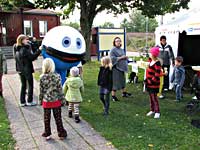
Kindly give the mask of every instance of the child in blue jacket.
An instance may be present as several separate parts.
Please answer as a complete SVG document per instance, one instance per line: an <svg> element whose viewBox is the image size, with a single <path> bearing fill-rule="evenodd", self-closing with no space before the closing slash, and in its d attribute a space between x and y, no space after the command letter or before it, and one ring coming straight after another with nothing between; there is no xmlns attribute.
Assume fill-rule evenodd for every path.
<svg viewBox="0 0 200 150"><path fill-rule="evenodd" d="M182 94L182 89L185 79L185 70L183 66L182 65L183 61L183 57L179 56L177 57L176 57L175 61L175 65L171 80L171 81L174 85L174 87L176 94L176 101L179 102L182 98L183 97Z"/></svg>

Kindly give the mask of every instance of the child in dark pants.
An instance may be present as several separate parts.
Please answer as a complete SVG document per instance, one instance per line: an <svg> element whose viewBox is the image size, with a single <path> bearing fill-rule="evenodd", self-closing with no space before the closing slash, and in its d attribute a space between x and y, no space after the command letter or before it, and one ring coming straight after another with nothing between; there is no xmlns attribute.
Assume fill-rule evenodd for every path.
<svg viewBox="0 0 200 150"><path fill-rule="evenodd" d="M112 68L111 61L110 57L106 56L101 59L101 65L98 76L98 84L100 87L99 91L100 99L102 102L104 107L104 111L103 113L104 115L108 115L109 113L110 97L110 93L112 90Z"/></svg>
<svg viewBox="0 0 200 150"><path fill-rule="evenodd" d="M44 109L44 122L45 130L42 136L47 138L45 139L47 140L51 139L50 134L51 136L50 118L51 120L51 110L53 110L53 113L57 127L57 130L59 138L62 140L67 137L67 133L63 126L61 112L61 104L64 104L66 100L62 91L61 80L60 76L58 74L54 73L55 69L54 61L49 58L48 58L43 61L42 70L43 73L40 78L40 88L39 101L40 105L42 105Z"/></svg>
<svg viewBox="0 0 200 150"><path fill-rule="evenodd" d="M151 54L150 63L146 71L146 77L145 82L148 93L149 91L150 103L150 112L145 115L150 116L154 114L154 118L160 118L160 112L158 99L157 95L159 91L160 81L161 64L157 57L158 57L159 53L159 48L157 47L153 47L152 49L151 47L150 54Z"/></svg>
<svg viewBox="0 0 200 150"><path fill-rule="evenodd" d="M200 99L200 66L192 66L192 69L195 71L197 71L195 75L194 76L192 84L192 87L195 93L195 95L199 101Z"/></svg>

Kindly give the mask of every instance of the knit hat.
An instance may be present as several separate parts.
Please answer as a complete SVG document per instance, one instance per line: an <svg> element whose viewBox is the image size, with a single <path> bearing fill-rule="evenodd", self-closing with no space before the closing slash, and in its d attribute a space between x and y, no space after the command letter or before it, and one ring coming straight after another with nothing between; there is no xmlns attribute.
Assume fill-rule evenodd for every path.
<svg viewBox="0 0 200 150"><path fill-rule="evenodd" d="M74 77L78 76L79 74L79 69L76 67L72 67L70 70L70 75Z"/></svg>
<svg viewBox="0 0 200 150"><path fill-rule="evenodd" d="M151 55L157 57L159 54L159 48L157 47L152 47L150 50Z"/></svg>

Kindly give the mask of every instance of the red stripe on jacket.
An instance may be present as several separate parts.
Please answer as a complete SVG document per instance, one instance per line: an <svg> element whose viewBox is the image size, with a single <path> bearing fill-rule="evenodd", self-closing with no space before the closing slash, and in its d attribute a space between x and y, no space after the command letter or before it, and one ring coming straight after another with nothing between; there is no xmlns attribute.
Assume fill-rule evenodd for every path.
<svg viewBox="0 0 200 150"><path fill-rule="evenodd" d="M146 71L146 75L147 87L150 88L159 88L160 84L160 79L161 65L159 61L156 61L151 67L150 64Z"/></svg>

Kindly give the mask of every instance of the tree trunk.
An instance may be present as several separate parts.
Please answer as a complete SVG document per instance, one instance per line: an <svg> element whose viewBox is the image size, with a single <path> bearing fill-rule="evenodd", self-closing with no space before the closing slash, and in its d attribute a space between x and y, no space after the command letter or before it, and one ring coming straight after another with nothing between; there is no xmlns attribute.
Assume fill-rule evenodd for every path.
<svg viewBox="0 0 200 150"><path fill-rule="evenodd" d="M84 18L82 21L82 18L80 22L81 32L85 40L86 44L86 52L85 59L86 61L90 61L91 60L90 55L90 44L91 30L91 25L89 25L89 23L87 19L85 20Z"/></svg>
<svg viewBox="0 0 200 150"><path fill-rule="evenodd" d="M81 9L80 22L81 32L85 40L86 44L86 54L85 59L86 61L90 61L91 60L90 53L90 44L91 30L93 22L95 15L94 13L92 14L91 15L89 10L92 9L88 7L85 1L81 1L80 6L81 4ZM95 8L94 9L95 11Z"/></svg>

